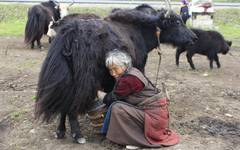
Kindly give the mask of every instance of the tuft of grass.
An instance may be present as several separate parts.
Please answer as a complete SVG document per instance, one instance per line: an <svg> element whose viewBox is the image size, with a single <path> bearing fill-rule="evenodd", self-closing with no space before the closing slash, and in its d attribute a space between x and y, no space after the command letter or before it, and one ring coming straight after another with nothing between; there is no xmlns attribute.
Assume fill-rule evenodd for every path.
<svg viewBox="0 0 240 150"><path fill-rule="evenodd" d="M36 101L37 99L38 98L34 95L35 96L32 96L31 100Z"/></svg>
<svg viewBox="0 0 240 150"><path fill-rule="evenodd" d="M29 112L27 109L20 109L22 110L15 111L10 114L10 118L15 121L23 120L22 119L22 117Z"/></svg>

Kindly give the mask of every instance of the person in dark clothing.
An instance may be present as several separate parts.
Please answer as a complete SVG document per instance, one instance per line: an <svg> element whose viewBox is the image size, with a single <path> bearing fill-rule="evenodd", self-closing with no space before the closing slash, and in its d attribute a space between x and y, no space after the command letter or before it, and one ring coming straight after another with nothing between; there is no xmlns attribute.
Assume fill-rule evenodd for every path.
<svg viewBox="0 0 240 150"><path fill-rule="evenodd" d="M188 5L188 2L185 0L182 1L183 5L180 9L180 14L184 23L185 25L187 21L190 17Z"/></svg>
<svg viewBox="0 0 240 150"><path fill-rule="evenodd" d="M177 144L179 141L179 136L175 132L168 129L169 113L167 108L168 106L168 100L162 96L161 92L155 87L143 73L136 68L132 67L131 57L126 53L119 50L113 50L107 54L106 59L106 65L109 70L111 75L116 79L116 83L112 92L108 93L107 94L101 91L98 91L98 98L103 99L103 103L109 106L106 114L102 131L110 141L122 145L126 145L126 149L135 149L139 147L154 147L169 146Z"/></svg>

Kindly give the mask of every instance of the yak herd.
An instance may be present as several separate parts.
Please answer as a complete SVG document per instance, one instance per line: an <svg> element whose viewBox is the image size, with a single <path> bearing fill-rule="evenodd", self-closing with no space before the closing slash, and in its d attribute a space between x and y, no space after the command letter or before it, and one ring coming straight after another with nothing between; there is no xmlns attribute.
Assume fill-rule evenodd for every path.
<svg viewBox="0 0 240 150"><path fill-rule="evenodd" d="M56 133L57 138L64 138L66 130L65 122L67 116L69 119L72 137L76 143L84 143L84 139L77 119L78 115L86 113L92 106L98 90L103 88L105 92L111 91L114 85L114 81L104 64L105 54L114 49L120 49L130 54L133 61L133 66L144 72L144 68L148 57L148 53L158 46L159 42L169 44L177 48L176 53L176 65L179 65L179 57L182 52L187 51L187 59L192 69L195 69L192 58L195 53L199 54L206 55L210 61L210 68L213 68L213 61L215 61L219 69L220 65L217 53L227 54L231 45L231 41L225 40L223 36L216 31L206 31L199 29L190 29L186 27L179 15L170 10L163 9L157 10L146 4L144 4L132 9L113 9L104 19L95 14L71 14L65 16L61 14L61 8L57 2L53 0L49 0L48 2L44 2L29 9L28 14L28 18L25 30L25 43L31 44L31 48L34 49L34 42L37 41L38 48L42 47L40 40L44 33L48 35L51 43L46 57L43 63L39 77L37 91L35 109L35 114L36 118L41 118L48 123L57 116L61 116ZM159 40L156 34L157 29L161 29Z"/></svg>

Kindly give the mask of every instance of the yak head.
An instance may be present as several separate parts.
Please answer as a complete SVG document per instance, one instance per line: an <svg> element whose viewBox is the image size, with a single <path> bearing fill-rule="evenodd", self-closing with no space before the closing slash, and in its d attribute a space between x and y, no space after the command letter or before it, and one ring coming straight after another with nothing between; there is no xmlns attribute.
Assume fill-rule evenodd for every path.
<svg viewBox="0 0 240 150"><path fill-rule="evenodd" d="M73 1L71 4L61 4L59 5L60 13L60 17L62 18L68 15L69 9L74 3L74 0Z"/></svg>
<svg viewBox="0 0 240 150"><path fill-rule="evenodd" d="M106 19L110 18L110 20L120 22L127 24L132 24L137 25L141 31L148 42L149 48L153 48L156 44L156 35L155 37L156 27L157 27L161 29L160 38L160 42L162 43L166 43L170 44L174 46L179 46L188 44L192 44L197 40L197 36L190 29L186 27L181 18L181 17L172 11L169 11L165 9L162 9L158 11L151 7L151 6L145 4L137 7L133 9L115 9ZM154 34L154 38L152 37ZM149 41L149 40L153 42L149 42Z"/></svg>
<svg viewBox="0 0 240 150"><path fill-rule="evenodd" d="M161 29L160 40L163 43L168 43L174 46L179 46L188 44L192 44L197 40L197 36L188 28L186 26L183 22L180 16L171 10L161 9L162 10L158 10L157 17L156 25Z"/></svg>
<svg viewBox="0 0 240 150"><path fill-rule="evenodd" d="M230 49L231 45L232 45L232 41L225 40L225 43L224 41L223 45L220 50L220 53L225 54L223 55L227 54Z"/></svg>
<svg viewBox="0 0 240 150"><path fill-rule="evenodd" d="M58 1L54 0L49 0L48 2L49 6L48 7L50 6L52 11L53 11L53 14L54 20L57 20L61 18L60 9L60 3Z"/></svg>
<svg viewBox="0 0 240 150"><path fill-rule="evenodd" d="M54 10L55 8L54 13L57 14L58 17L54 19L57 20L64 17L64 16L68 15L69 10L70 6L72 6L74 4L74 0L73 1L71 4L64 4L57 2L59 1L54 0L50 0L48 1L54 5Z"/></svg>

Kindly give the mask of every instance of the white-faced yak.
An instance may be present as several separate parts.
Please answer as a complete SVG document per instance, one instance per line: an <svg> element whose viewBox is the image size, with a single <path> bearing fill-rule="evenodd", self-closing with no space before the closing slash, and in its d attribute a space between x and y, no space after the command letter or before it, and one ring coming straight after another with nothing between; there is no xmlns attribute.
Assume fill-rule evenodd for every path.
<svg viewBox="0 0 240 150"><path fill-rule="evenodd" d="M72 13L74 14L70 14L64 17L57 21L50 21L48 28L48 30L47 35L53 39L56 35L58 31L59 31L61 27L70 22L73 21L81 19L100 19L100 17L94 14L88 13L80 14L82 13Z"/></svg>
<svg viewBox="0 0 240 150"><path fill-rule="evenodd" d="M59 3L54 0L48 0L50 1L40 3L40 4L32 6L28 11L28 17L27 22L25 28L25 40L24 40L26 44L31 44L31 48L33 49L34 47L34 43L36 40L38 48L42 48L41 42L40 41L43 35L47 33L48 29L49 22L52 20L59 20L62 12L66 13L65 11L61 10Z"/></svg>
<svg viewBox="0 0 240 150"><path fill-rule="evenodd" d="M179 66L179 58L182 52L187 51L186 57L187 57L188 62L193 70L195 67L192 60L193 55L197 53L198 54L205 55L210 61L210 67L212 70L213 66L213 61L215 61L217 65L218 69L219 68L221 67L217 53L227 54L231 46L232 42L230 41L225 40L224 38L219 32L215 31L206 31L199 29L191 29L197 36L198 38L196 42L194 44L190 45L183 45L178 47L176 51L176 65Z"/></svg>
<svg viewBox="0 0 240 150"><path fill-rule="evenodd" d="M194 33L183 24L181 17L172 11L168 11L163 9L157 12L152 8L152 11L155 11L155 15L146 13L143 11L134 9L126 10L119 9L115 11L103 20L99 19L78 20L68 23L61 28L51 45L40 72L36 97L35 114L38 119L42 116L43 121L48 122L60 114L60 122L57 128L57 138L63 138L66 130L65 124L66 116L68 116L70 124L72 137L77 143L84 143L85 141L81 132L77 118L78 114L85 114L91 107L97 94L97 90L102 89L106 92L112 91L114 80L105 66L105 54L114 49L120 49L129 53L132 58L134 66L143 71L147 58L149 52L158 46L158 40L156 34L156 28L159 27L161 29L160 40L162 42L171 44L175 46L179 46L185 44L193 44L197 37Z"/></svg>

